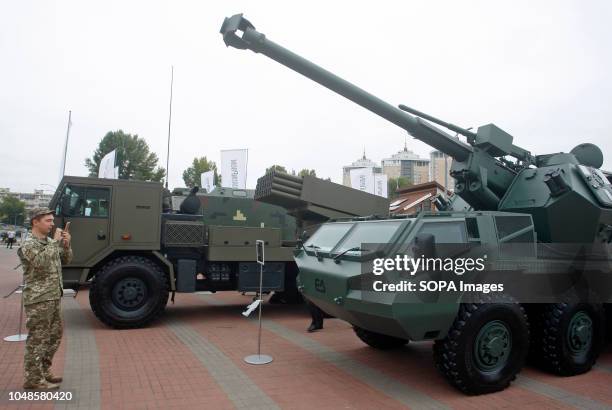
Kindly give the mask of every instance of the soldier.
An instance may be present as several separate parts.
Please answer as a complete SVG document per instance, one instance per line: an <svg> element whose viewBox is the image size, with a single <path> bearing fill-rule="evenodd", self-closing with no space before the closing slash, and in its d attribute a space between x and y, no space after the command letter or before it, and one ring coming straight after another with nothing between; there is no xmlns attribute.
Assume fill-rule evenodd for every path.
<svg viewBox="0 0 612 410"><path fill-rule="evenodd" d="M26 326L28 330L24 359L24 389L57 389L63 378L53 376L50 370L53 358L60 344L62 335L61 298L63 293L62 284L62 263L67 264L72 260L71 238L67 226L65 231L56 229L53 239L48 237L54 225L53 211L47 208L34 208L29 215L32 228L31 235L17 251L23 265L25 286L22 293L26 315Z"/></svg>
<svg viewBox="0 0 612 410"><path fill-rule="evenodd" d="M307 330L309 332L313 332L318 330L323 329L324 314L322 310L320 309L310 301L306 300L307 307L311 316L311 323Z"/></svg>

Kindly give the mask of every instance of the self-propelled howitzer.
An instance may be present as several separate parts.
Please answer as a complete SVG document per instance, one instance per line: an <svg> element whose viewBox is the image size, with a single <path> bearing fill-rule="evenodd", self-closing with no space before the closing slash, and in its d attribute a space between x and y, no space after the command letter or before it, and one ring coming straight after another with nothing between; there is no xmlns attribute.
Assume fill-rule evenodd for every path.
<svg viewBox="0 0 612 410"><path fill-rule="evenodd" d="M609 281L610 244L612 240L612 191L608 175L597 169L604 163L601 151L593 144L580 144L570 152L535 156L528 151L513 144L513 137L493 124L484 125L473 132L402 105L397 108L267 39L239 14L225 20L221 32L227 45L263 54L330 89L406 130L413 136L454 158L450 174L456 181L456 193L474 209L469 212L454 212L452 205L442 200L441 205L451 211L400 219L358 219L325 223L293 253L299 269L300 290L309 300L327 313L351 323L358 337L372 347L386 349L403 346L410 341L434 340L434 359L437 367L452 385L469 394L489 393L506 388L521 370L528 352L536 364L555 373L567 376L587 372L595 363L602 348L606 321L602 301L610 302L612 286ZM445 269L421 269L411 273L394 266L377 273L376 268L403 257L415 260L441 260L447 254L451 262L468 260L464 256L489 258L483 271L490 279L475 275L473 284L466 276L458 276L459 292L450 294L441 288L456 276L443 276ZM266 201L296 210L315 210L314 215L325 215L337 200L305 196L295 199L284 194L299 195L289 183L275 183L273 174L262 196ZM495 293L465 290L462 284L491 285L501 281L503 286ZM421 291L376 288L386 284L434 285ZM602 273L593 283L580 276L586 272ZM467 142L461 141L431 123L465 136ZM553 292L548 299L533 298L546 290ZM607 314L608 323L612 315L612 307ZM551 280L543 284L533 279ZM570 274L559 279L558 273Z"/></svg>
<svg viewBox="0 0 612 410"><path fill-rule="evenodd" d="M443 121L404 105L394 106L266 38L264 34L257 31L251 23L239 14L225 19L221 29L226 45L241 49L248 49L266 56L311 79L402 128L415 138L452 157L453 161L450 174L455 180L455 192L475 210L506 211L532 214L539 240L546 242L591 242L596 238L609 240L612 230L605 227L612 227L612 189L607 179L598 169L603 164L603 156L600 149L592 144L580 144L569 153L559 153L535 156L527 150L513 144L513 137L495 125L489 124L480 127L474 132ZM588 213L588 221L566 217L580 209ZM467 138L466 143L430 123L435 123Z"/></svg>

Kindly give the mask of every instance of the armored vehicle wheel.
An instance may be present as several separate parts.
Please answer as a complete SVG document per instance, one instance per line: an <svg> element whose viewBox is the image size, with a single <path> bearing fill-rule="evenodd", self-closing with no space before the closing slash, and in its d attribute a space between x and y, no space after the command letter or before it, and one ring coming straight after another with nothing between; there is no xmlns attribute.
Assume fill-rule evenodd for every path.
<svg viewBox="0 0 612 410"><path fill-rule="evenodd" d="M567 376L581 374L589 371L595 363L603 347L605 339L605 317L603 305L596 303L582 303L575 300L552 304L547 304L542 307L536 320L539 326L535 327L532 339L532 356L538 365L556 374Z"/></svg>
<svg viewBox="0 0 612 410"><path fill-rule="evenodd" d="M370 331L354 326L353 329L357 336L365 343L372 347L383 350L398 348L407 344L408 340L378 333Z"/></svg>
<svg viewBox="0 0 612 410"><path fill-rule="evenodd" d="M467 394L482 394L495 392L507 388L522 368L529 348L529 328L526 314L522 307L511 297L503 295L478 303L467 303L461 305L457 316L445 339L436 341L434 345L434 359L437 368L453 386Z"/></svg>
<svg viewBox="0 0 612 410"><path fill-rule="evenodd" d="M90 305L96 316L104 323L115 328L132 328L143 327L159 317L163 312L168 300L168 280L166 274L155 264L146 258L137 256L128 256L115 259L103 266L101 270L97 272L93 280L89 295Z"/></svg>

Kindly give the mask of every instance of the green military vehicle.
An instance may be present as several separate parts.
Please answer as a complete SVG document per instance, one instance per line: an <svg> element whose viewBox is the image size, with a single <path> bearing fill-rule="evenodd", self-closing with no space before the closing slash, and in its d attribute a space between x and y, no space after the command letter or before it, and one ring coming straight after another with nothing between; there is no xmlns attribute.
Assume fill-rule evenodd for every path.
<svg viewBox="0 0 612 410"><path fill-rule="evenodd" d="M302 299L296 288L297 268L292 255L299 233L314 226L303 226L282 207L253 200L253 190L218 188L209 193L185 195L184 190L175 190L179 195L171 196L161 183L65 176L50 203L56 214L56 226L63 227L68 221L73 239L74 260L63 268L63 286L75 288L91 281L89 297L92 310L101 321L115 328L143 327L163 314L170 293L213 292L226 290L253 291L259 289L259 267L255 258L255 240L264 240L266 258L263 286L263 292L275 292L274 297L281 302L294 302ZM384 212L388 207L388 200L310 176L302 178L276 172L268 175L284 190L303 199L293 211L298 215L305 213L316 216L319 224L332 217L368 215L373 211ZM321 198L320 191L335 193ZM182 206L190 200L191 206Z"/></svg>
<svg viewBox="0 0 612 410"><path fill-rule="evenodd" d="M603 153L593 144L580 144L570 152L534 156L528 151L513 144L513 137L493 124L484 125L473 132L445 122L405 106L395 107L269 40L240 15L225 19L221 29L226 45L263 54L373 112L454 159L450 174L456 181L455 194L474 210L456 213L451 202L440 204L449 211L399 219L358 219L325 223L300 248L295 257L300 272L298 280L304 295L327 313L352 323L358 337L370 346L383 349L405 345L409 341L434 340L434 356L437 367L453 386L468 394L488 393L506 388L520 371L528 355L537 363L561 376L585 373L593 366L602 348L605 330L604 302L610 303L610 243L612 239L612 187L608 174L599 169L603 163ZM490 256L483 268L489 279L505 279L506 291L478 291L476 286L485 286L478 275L466 275L467 290L445 291L440 270L416 269L408 275L391 263L384 280L377 283L376 263L404 255L414 260L444 256ZM545 303L536 303L542 288L529 286L533 279L543 279L551 286ZM419 283L433 283L433 289L412 292L409 282ZM382 283L400 284L407 281L407 290L381 290ZM600 274L600 287L583 279L592 270ZM465 143L430 123L435 123L466 137ZM558 275L568 273L569 284L557 280ZM270 202L286 205L270 194ZM526 293L514 294L527 284ZM443 252L443 244L456 249ZM546 272L554 276L528 274Z"/></svg>

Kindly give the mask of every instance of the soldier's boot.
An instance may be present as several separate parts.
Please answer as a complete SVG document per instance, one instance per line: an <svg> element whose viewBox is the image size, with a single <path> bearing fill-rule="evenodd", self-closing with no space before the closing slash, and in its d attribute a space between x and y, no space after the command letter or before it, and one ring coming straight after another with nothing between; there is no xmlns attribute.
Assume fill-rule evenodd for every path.
<svg viewBox="0 0 612 410"><path fill-rule="evenodd" d="M42 381L37 383L28 382L24 383L23 388L25 390L29 390L33 389L38 390L46 390L57 389L60 387L59 384L51 383L46 381Z"/></svg>
<svg viewBox="0 0 612 410"><path fill-rule="evenodd" d="M318 319L313 319L310 325L307 330L309 332L314 332L317 330L323 329L323 321L324 320L316 318Z"/></svg>
<svg viewBox="0 0 612 410"><path fill-rule="evenodd" d="M50 383L54 384L58 384L62 382L63 380L63 378L59 376L55 376L50 372L45 375L45 380Z"/></svg>

